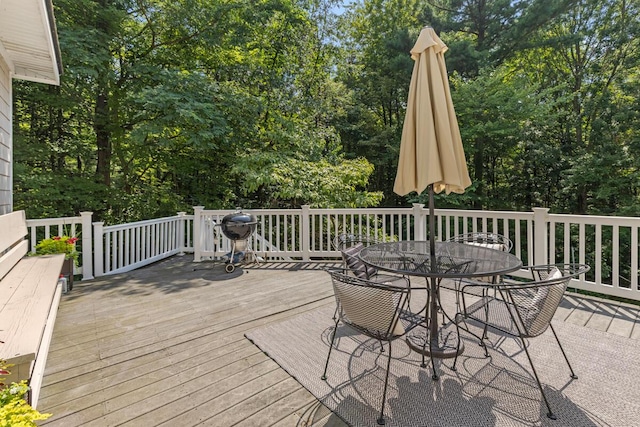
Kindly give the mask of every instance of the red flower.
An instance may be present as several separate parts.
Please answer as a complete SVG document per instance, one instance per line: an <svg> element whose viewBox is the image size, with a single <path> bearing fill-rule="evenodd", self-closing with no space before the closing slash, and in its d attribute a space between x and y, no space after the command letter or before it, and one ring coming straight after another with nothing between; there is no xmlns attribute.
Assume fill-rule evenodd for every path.
<svg viewBox="0 0 640 427"><path fill-rule="evenodd" d="M61 240L61 237L60 236L57 236L53 237L53 240Z"/></svg>

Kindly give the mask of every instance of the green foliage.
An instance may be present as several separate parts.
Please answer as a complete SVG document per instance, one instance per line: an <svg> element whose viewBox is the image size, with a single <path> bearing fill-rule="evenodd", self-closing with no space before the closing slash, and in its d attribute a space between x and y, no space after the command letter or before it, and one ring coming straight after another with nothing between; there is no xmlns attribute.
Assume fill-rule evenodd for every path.
<svg viewBox="0 0 640 427"><path fill-rule="evenodd" d="M48 419L52 414L41 413L30 406L25 400L25 396L29 389L25 380L20 382L8 384L9 385L0 384L0 427L33 427L37 426L36 421ZM11 368L4 360L0 360L0 375L5 375L9 374L8 368Z"/></svg>
<svg viewBox="0 0 640 427"><path fill-rule="evenodd" d="M64 236L55 236L53 237L41 240L35 247L35 255L61 254L65 254L65 259L73 259L76 263L80 254L76 249L76 243L78 239L76 237Z"/></svg>
<svg viewBox="0 0 640 427"><path fill-rule="evenodd" d="M182 1L57 0L55 10L65 70L59 88L16 81L14 85L14 208L25 209L29 218L76 215L81 211L93 211L96 219L114 223L171 215L200 204L212 208L247 207L296 207L301 204L324 207L395 206L424 200L423 196L399 197L392 192L413 60L408 55L423 25L431 24L450 48L445 56L473 185L462 195L437 197L438 206L447 207L527 210L537 205L565 212L636 215L640 210L640 45L640 9L637 3L617 0L517 1L468 1L366 0L345 6L344 15L335 16L337 0Z"/></svg>
<svg viewBox="0 0 640 427"><path fill-rule="evenodd" d="M339 160L336 164L332 164L325 160L318 162L286 158L279 158L274 163L262 166L261 171L268 170L268 174L261 173L254 183L255 187L248 190L257 190L259 186L264 189L271 189L272 207L294 207L304 204L308 204L316 208L355 207L364 207L375 206L382 200L382 192L372 193L364 190L373 167L366 159Z"/></svg>

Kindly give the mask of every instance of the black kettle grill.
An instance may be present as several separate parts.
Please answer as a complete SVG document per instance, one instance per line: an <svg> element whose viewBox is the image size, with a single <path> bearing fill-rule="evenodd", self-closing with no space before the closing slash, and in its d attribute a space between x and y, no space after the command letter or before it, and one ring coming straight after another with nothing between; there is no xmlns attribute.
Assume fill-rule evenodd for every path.
<svg viewBox="0 0 640 427"><path fill-rule="evenodd" d="M234 271L236 265L245 259L245 251L248 247L247 240L254 233L257 226L257 219L251 214L243 212L241 208L237 208L237 211L224 216L218 225L225 236L232 241L232 251L226 254L227 259L226 261L225 270L228 274Z"/></svg>

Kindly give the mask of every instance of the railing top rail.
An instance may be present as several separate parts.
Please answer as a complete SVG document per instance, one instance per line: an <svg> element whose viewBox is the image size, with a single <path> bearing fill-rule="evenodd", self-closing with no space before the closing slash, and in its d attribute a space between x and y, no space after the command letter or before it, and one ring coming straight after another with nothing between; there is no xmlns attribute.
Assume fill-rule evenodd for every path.
<svg viewBox="0 0 640 427"><path fill-rule="evenodd" d="M441 209L435 208L435 215L446 215L462 217L473 217L499 218L522 219L529 219L535 216L533 212L502 211L469 210L451 209Z"/></svg>
<svg viewBox="0 0 640 427"><path fill-rule="evenodd" d="M310 209L310 212L316 214L339 214L343 213L347 214L360 212L371 213L409 213L414 209L411 207L399 207L395 208L337 208L333 209L321 208L314 208Z"/></svg>
<svg viewBox="0 0 640 427"><path fill-rule="evenodd" d="M243 208L242 211L261 214L291 214L298 215L301 213L301 209L247 209ZM203 215L219 215L236 212L237 209L206 209L201 211Z"/></svg>
<svg viewBox="0 0 640 427"><path fill-rule="evenodd" d="M558 220L562 220L563 222L570 221L578 223L594 224L595 223L607 223L607 225L617 225L621 224L628 225L632 224L640 226L640 217L605 216L585 215L559 214L549 214L549 219L558 222Z"/></svg>
<svg viewBox="0 0 640 427"><path fill-rule="evenodd" d="M534 216L533 212L501 211L470 210L450 209L442 209L436 208L434 212L438 215L467 216L478 216L502 218L505 217L526 219ZM393 207L391 208L310 208L309 211L314 214L329 214L376 213L411 213L415 207ZM242 209L255 214L300 214L301 210L293 208L291 209ZM204 209L201 214L208 215L218 215L234 211L236 209ZM421 207L423 212L429 209L426 207Z"/></svg>
<svg viewBox="0 0 640 427"><path fill-rule="evenodd" d="M123 224L105 226L103 231L114 231L150 225L186 219L193 218L193 216L180 216L176 215L171 217L166 217L155 219L146 220L129 223Z"/></svg>
<svg viewBox="0 0 640 427"><path fill-rule="evenodd" d="M70 225L74 223L79 223L83 220L81 216L77 216L73 217L50 218L40 219L27 219L27 226L36 226L57 225L65 225L69 224Z"/></svg>

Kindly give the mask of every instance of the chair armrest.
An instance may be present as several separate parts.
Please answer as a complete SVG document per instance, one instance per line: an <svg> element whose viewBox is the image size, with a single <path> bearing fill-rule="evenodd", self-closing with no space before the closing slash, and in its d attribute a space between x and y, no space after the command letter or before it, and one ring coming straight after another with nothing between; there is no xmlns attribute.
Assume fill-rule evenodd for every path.
<svg viewBox="0 0 640 427"><path fill-rule="evenodd" d="M378 283L387 283L391 284L395 286L399 286L410 287L410 281L408 277L404 276L389 274L381 273L377 273L368 279Z"/></svg>
<svg viewBox="0 0 640 427"><path fill-rule="evenodd" d="M481 281L477 281L470 279L464 279L463 283L464 283L460 290L462 309L465 314L475 306L474 310L478 308L477 305L486 305L488 302L489 295L496 295L496 294L500 288L500 284ZM469 295L480 299L474 302L470 305L468 305L467 297L469 297Z"/></svg>
<svg viewBox="0 0 640 427"><path fill-rule="evenodd" d="M478 295L479 292L483 294L485 290L498 290L504 284L500 283L494 283L469 279L461 279L462 288L461 286L461 292L464 296L465 293L471 295Z"/></svg>
<svg viewBox="0 0 640 427"><path fill-rule="evenodd" d="M352 272L352 270L348 268L344 267L338 267L333 266L329 267L324 267L323 270L329 273L336 272L344 274L348 274Z"/></svg>

